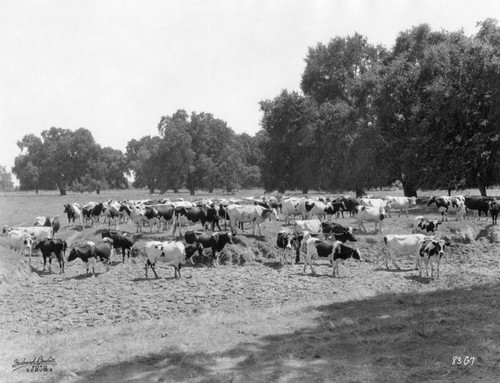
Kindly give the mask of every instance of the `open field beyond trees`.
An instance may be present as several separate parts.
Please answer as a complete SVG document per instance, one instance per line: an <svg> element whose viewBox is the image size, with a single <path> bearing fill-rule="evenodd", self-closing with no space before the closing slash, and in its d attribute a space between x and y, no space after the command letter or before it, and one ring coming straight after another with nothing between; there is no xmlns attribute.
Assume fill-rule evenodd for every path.
<svg viewBox="0 0 500 383"><path fill-rule="evenodd" d="M109 272L99 263L96 277L87 277L81 260L66 264L66 272L60 275L57 262L52 262L52 271L43 272L42 256L33 257L30 271L27 260L9 251L6 235L0 236L0 382L46 381L51 382L165 382L178 381L201 382L373 382L436 381L449 382L498 381L500 372L500 229L491 225L491 219L467 217L465 221L455 221L454 214L440 228L437 234L452 241L438 279L420 277L411 257L403 257L398 260L402 270L385 269L383 235L395 233L409 234L416 214L439 218L435 208L424 206L428 197L446 192L419 192L419 204L411 210L409 218L394 213L383 222L383 233L355 233L363 262L349 260L340 265L340 278L332 278L332 269L326 261L316 261L317 276L303 270L303 264L282 266L277 260L276 233L285 226L283 221L267 221L262 226L264 237L252 236L248 229L223 251L220 267L214 268L200 265L182 268L182 278L174 279L172 268L156 267L161 279L145 278L143 256L139 254L123 265L121 255L115 255ZM50 193L8 193L0 198L0 224L5 225L31 225L36 215L59 216L61 228L57 236L72 244L99 239L102 228L69 227L62 208L65 203L127 199L157 198L144 191L130 190L90 194L69 194L63 197ZM54 357L53 372L28 373L23 368L13 372L14 360ZM149 239L167 239L166 233L151 233L147 230L135 238L139 244ZM253 190L222 198L262 195L262 191ZM357 228L355 220L347 215L338 222ZM369 192L378 196L403 194L395 190ZM166 197L191 199L187 192ZM119 229L135 232L134 225L126 224ZM500 190L488 190L489 195L500 196ZM201 194L194 198L210 198L215 196ZM475 190L459 194L476 195ZM373 230L373 224L365 224L368 230Z"/></svg>

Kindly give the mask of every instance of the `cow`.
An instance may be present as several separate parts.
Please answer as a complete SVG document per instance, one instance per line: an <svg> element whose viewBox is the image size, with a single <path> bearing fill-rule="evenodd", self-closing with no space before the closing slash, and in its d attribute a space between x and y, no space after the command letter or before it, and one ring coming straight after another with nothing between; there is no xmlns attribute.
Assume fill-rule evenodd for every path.
<svg viewBox="0 0 500 383"><path fill-rule="evenodd" d="M106 271L109 271L110 259L112 247L112 239L108 238L104 238L102 243L96 244L91 241L77 247L73 247L67 259L67 262L71 262L79 257L86 265L86 274L89 275L89 268L92 267L92 272L95 277L95 266L98 259L102 262L107 264Z"/></svg>
<svg viewBox="0 0 500 383"><path fill-rule="evenodd" d="M301 201L301 199L293 197L291 197L282 201L282 213L284 216L285 225L290 223L290 216L296 217L294 216L298 215L302 215L299 209Z"/></svg>
<svg viewBox="0 0 500 383"><path fill-rule="evenodd" d="M83 228L83 217L82 212L80 208L80 205L76 203L72 203L74 204L65 204L63 213L67 213L68 223L68 227L72 221L74 225L75 223L76 218L79 218L80 222L80 224Z"/></svg>
<svg viewBox="0 0 500 383"><path fill-rule="evenodd" d="M342 218L344 218L343 212L345 211L349 212L350 217L355 214L357 213L356 207L360 204L358 200L351 196L348 195L341 197L334 200L334 202L341 202L345 207L344 211L341 209L340 211L342 215Z"/></svg>
<svg viewBox="0 0 500 383"><path fill-rule="evenodd" d="M327 234L333 234L331 233L341 234L347 231L348 232L353 233L355 229L351 227L346 227L340 224L332 222L323 222L322 224L321 222L322 233Z"/></svg>
<svg viewBox="0 0 500 383"><path fill-rule="evenodd" d="M390 207L386 208L389 218L390 216L390 210L393 209L399 209L398 217L400 217L403 211L404 210L405 210L406 216L409 217L408 210L410 206L415 206L416 204L416 197L402 197L386 196L385 199L388 203Z"/></svg>
<svg viewBox="0 0 500 383"><path fill-rule="evenodd" d="M55 235L58 231L60 228L60 223L58 217L56 217L58 216L54 217L52 221L53 235Z"/></svg>
<svg viewBox="0 0 500 383"><path fill-rule="evenodd" d="M10 250L16 252L23 254L29 249L29 265L31 265L32 240L31 235L25 231L19 230L11 230L8 234L8 238Z"/></svg>
<svg viewBox="0 0 500 383"><path fill-rule="evenodd" d="M496 225L497 223L497 218L500 211L500 204L495 200L491 201L490 200L489 207L490 212L492 219L492 225Z"/></svg>
<svg viewBox="0 0 500 383"><path fill-rule="evenodd" d="M119 211L125 211L130 218L131 221L136 224L136 232L142 232L142 227L144 222L149 222L145 215L145 210L146 209L131 205L125 205L125 204L120 207ZM152 227L150 224L151 228L151 232L152 231Z"/></svg>
<svg viewBox="0 0 500 383"><path fill-rule="evenodd" d="M415 255L415 268L418 269L420 254L420 250L425 240L430 240L434 238L421 234L417 234L399 235L393 234L391 235L386 235L383 239L387 249L385 258L386 262L386 268L389 269L388 261L390 257L397 269L400 269L396 261L396 255Z"/></svg>
<svg viewBox="0 0 500 383"><path fill-rule="evenodd" d="M328 258L333 264L333 276L340 276L338 271L339 265L342 261L351 257L357 260L362 260L358 249L353 249L339 241L331 242L333 241L323 241L316 238L310 238L306 240L306 254L304 262L304 272L305 274L308 263L313 274L316 274L313 268L313 259L322 258Z"/></svg>
<svg viewBox="0 0 500 383"><path fill-rule="evenodd" d="M60 270L60 274L64 273L65 262L64 258L67 247L66 241L59 239L51 239L47 238L37 242L33 248L33 250L40 250L42 254L43 258L43 271L45 271L47 258L49 259L49 269L52 270L51 265L52 259L51 255L54 254L59 264Z"/></svg>
<svg viewBox="0 0 500 383"><path fill-rule="evenodd" d="M148 276L148 267L151 267L157 279L159 277L155 269L156 262L161 262L174 267L174 278L181 277L180 269L182 265L189 261L197 250L201 257L203 254L203 247L199 244L191 244L185 245L181 242L165 241L167 242L151 241L144 243L144 253L147 259L145 266L146 279Z"/></svg>
<svg viewBox="0 0 500 383"><path fill-rule="evenodd" d="M53 238L53 228L51 227L39 226L21 227L12 227L4 226L3 233L10 232L14 230L18 231L22 231L26 232L30 234L33 240L41 240L47 238Z"/></svg>
<svg viewBox="0 0 500 383"><path fill-rule="evenodd" d="M120 210L121 205L118 201L114 201L110 200L104 204L105 209L104 211L105 221L107 218L108 222L108 227L111 228L111 224L114 223L115 230L118 229L120 221L121 215L122 217Z"/></svg>
<svg viewBox="0 0 500 383"><path fill-rule="evenodd" d="M279 250L280 263L287 265L287 258L291 259L290 260L290 264L292 264L292 250L293 246L294 236L289 230L281 230L277 236L276 244Z"/></svg>
<svg viewBox="0 0 500 383"><path fill-rule="evenodd" d="M255 226L257 225L259 232L260 236L263 236L261 229L260 224L271 217L271 210L262 207L257 205L240 206L240 205L233 204L228 206L226 210L230 220L231 231L236 235L236 223L239 222L243 223L248 222L252 222L252 235L255 235Z"/></svg>
<svg viewBox="0 0 500 383"><path fill-rule="evenodd" d="M481 213L484 213L487 218L489 207L489 203L494 199L491 197L480 196L482 197L465 197L464 203L465 203L466 210L472 210L475 217L476 212L479 220L481 217Z"/></svg>
<svg viewBox="0 0 500 383"><path fill-rule="evenodd" d="M331 216L335 216L339 217L340 213L342 213L347 210L347 208L344 202L340 201L332 200L328 205L325 211L325 215L329 216L331 220Z"/></svg>
<svg viewBox="0 0 500 383"><path fill-rule="evenodd" d="M437 197L433 196L428 199L427 206L430 206L435 203L437 207L442 216L441 223L445 220L448 221L447 214L448 210L456 211L456 220L463 219L465 216L465 198L462 196L456 196L452 197L444 196Z"/></svg>
<svg viewBox="0 0 500 383"><path fill-rule="evenodd" d="M415 217L413 225L412 234L417 234L419 233L427 235L435 235L435 231L439 228L438 227L441 223L436 219L432 219L426 218L422 216L419 216Z"/></svg>
<svg viewBox="0 0 500 383"><path fill-rule="evenodd" d="M94 207L98 204L95 202L90 202L88 203L82 207L82 214L84 222L84 227L85 227L89 226L92 227L94 223L93 212Z"/></svg>
<svg viewBox="0 0 500 383"><path fill-rule="evenodd" d="M450 245L450 243L441 239L435 238L431 240L423 244L423 245L420 249L420 260L425 262L426 275L428 278L428 266L429 260L431 263L431 278L435 277L434 276L434 272L433 263L435 262L437 265L437 270L436 279L439 278L439 268L441 259L445 254L445 248ZM422 266L420 262L420 271L419 275L422 276Z"/></svg>
<svg viewBox="0 0 500 383"><path fill-rule="evenodd" d="M204 230L206 229L206 224L210 223L213 231L216 224L220 231L219 218L216 207L210 206L212 207L200 206L194 206L189 208L185 207L180 207L176 208L174 226L173 225L172 235L175 235L175 231L178 226L179 230L179 234L182 236L180 226L184 225L193 224L200 222Z"/></svg>
<svg viewBox="0 0 500 383"><path fill-rule="evenodd" d="M130 259L130 254L132 247L134 243L132 236L132 234L115 230L104 230L101 234L101 238L111 238L113 241L113 247L116 252L116 249L121 249L122 257L123 258L122 262L125 263L125 256L128 255L128 259Z"/></svg>
<svg viewBox="0 0 500 383"><path fill-rule="evenodd" d="M219 232L213 233L208 233L191 231L187 231L184 236L187 244L194 244L196 243L201 244L203 249L207 248L211 248L212 252L212 262L215 267L219 264L218 259L217 253L222 251L227 244L233 244L232 237L234 236L230 233Z"/></svg>
<svg viewBox="0 0 500 383"><path fill-rule="evenodd" d="M382 233L382 222L385 218L386 215L383 207L370 207L360 205L356 207L357 215L357 219L358 225L360 230L367 232L367 231L363 224L363 221L371 222L375 223L374 231L377 232L377 225L379 229L381 235Z"/></svg>
<svg viewBox="0 0 500 383"><path fill-rule="evenodd" d="M42 216L39 216L35 217L35 222L34 220L33 226L41 226L50 227L52 226L52 222L50 219L50 217Z"/></svg>
<svg viewBox="0 0 500 383"><path fill-rule="evenodd" d="M294 231L297 236L298 233L305 232L310 232L314 234L320 233L322 229L322 224L320 220L318 219L311 219L309 220L298 220L293 223L293 225Z"/></svg>

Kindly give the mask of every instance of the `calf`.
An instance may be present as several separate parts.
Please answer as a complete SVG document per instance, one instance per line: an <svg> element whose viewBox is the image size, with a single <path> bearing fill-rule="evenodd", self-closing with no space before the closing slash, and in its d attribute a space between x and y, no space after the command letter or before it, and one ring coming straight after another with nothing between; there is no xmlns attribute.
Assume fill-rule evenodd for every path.
<svg viewBox="0 0 500 383"><path fill-rule="evenodd" d="M287 255L290 260L290 264L292 264L292 255L293 239L293 235L290 231L286 230L281 230L283 231L278 232L276 243L279 250L280 262L281 263L287 264Z"/></svg>
<svg viewBox="0 0 500 383"><path fill-rule="evenodd" d="M416 217L415 217L413 225L412 234L416 234L419 233L427 235L434 235L438 227L441 223L436 219L432 220L428 218L424 218L423 216L418 216Z"/></svg>
<svg viewBox="0 0 500 383"><path fill-rule="evenodd" d="M218 259L217 253L221 252L227 244L231 244L233 243L232 239L233 235L232 233L225 233L221 232L213 233L203 233L201 232L187 231L184 236L187 244L194 244L196 243L201 244L203 249L207 248L211 248L212 252L212 262L215 267L219 264Z"/></svg>
<svg viewBox="0 0 500 383"><path fill-rule="evenodd" d="M159 278L155 268L156 262L161 262L174 267L174 278L181 277L180 271L182 264L185 264L193 255L197 250L201 257L203 254L203 247L199 244L184 245L182 242L174 242L168 241L164 242L150 241L145 243L144 248L144 252L147 258L145 269L146 279L148 272L148 267L151 267L154 273L156 278Z"/></svg>
<svg viewBox="0 0 500 383"><path fill-rule="evenodd" d="M49 259L49 269L52 270L51 267L52 258L51 255L54 254L59 264L61 274L64 273L64 269L65 263L64 258L67 247L67 243L63 240L59 239L52 239L46 238L36 243L32 250L40 250L42 254L43 258L43 271L45 271L47 258Z"/></svg>
<svg viewBox="0 0 500 383"><path fill-rule="evenodd" d="M420 254L419 253L422 246L425 240L430 240L434 238L422 234L400 235L385 235L383 239L387 247L386 256L386 268L389 269L388 262L390 257L397 269L400 269L396 261L396 255L415 255L415 268L418 268Z"/></svg>
<svg viewBox="0 0 500 383"><path fill-rule="evenodd" d="M436 262L437 266L437 271L436 278L439 278L439 267L441 259L445 254L445 248L451 244L443 240L436 238L427 242L421 247L420 252L420 260L425 262L426 275L428 278L428 266L429 260L431 263L431 278L433 278L434 272L433 263ZM422 276L422 267L420 262L420 271L419 275Z"/></svg>

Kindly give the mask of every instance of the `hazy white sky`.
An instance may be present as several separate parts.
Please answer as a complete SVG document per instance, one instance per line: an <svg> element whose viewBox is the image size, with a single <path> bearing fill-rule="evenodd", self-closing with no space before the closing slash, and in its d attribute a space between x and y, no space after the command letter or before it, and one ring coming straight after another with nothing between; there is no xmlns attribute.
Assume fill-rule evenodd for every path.
<svg viewBox="0 0 500 383"><path fill-rule="evenodd" d="M129 140L147 135L157 135L156 127L162 115L170 115L178 109L184 109L188 112L208 112L225 121L236 132L256 133L259 129L259 101L277 96L282 89L298 90L308 47L320 42L327 43L332 37L352 35L357 32L367 37L370 43L392 46L398 33L421 23L429 23L433 29L457 30L463 28L467 36L476 32L476 22L489 17L500 19L500 0L300 0L119 0L0 0L0 164L10 169L19 151L16 142L29 133L39 134L53 126L74 130L82 126L90 130L100 145L124 150Z"/></svg>

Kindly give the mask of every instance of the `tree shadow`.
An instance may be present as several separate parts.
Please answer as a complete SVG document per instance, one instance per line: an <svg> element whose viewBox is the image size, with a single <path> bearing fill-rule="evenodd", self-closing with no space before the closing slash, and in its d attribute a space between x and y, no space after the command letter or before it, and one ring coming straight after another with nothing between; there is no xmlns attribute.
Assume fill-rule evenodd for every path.
<svg viewBox="0 0 500 383"><path fill-rule="evenodd" d="M373 270L378 272L383 271L392 273L396 273L405 272L415 271L415 269L414 268L406 269L396 269L394 268L388 269L384 267L379 267Z"/></svg>
<svg viewBox="0 0 500 383"><path fill-rule="evenodd" d="M411 276L406 276L404 277L405 279L417 282L421 284L429 284L433 279L434 278L415 275L409 275Z"/></svg>
<svg viewBox="0 0 500 383"><path fill-rule="evenodd" d="M105 272L101 272L101 273L96 272L95 274L89 273L91 274L85 274L87 273L77 275L75 276L66 278L66 280L81 280L96 277L96 278L103 274L105 274Z"/></svg>
<svg viewBox="0 0 500 383"><path fill-rule="evenodd" d="M426 381L433 380L448 381L465 378L469 381L475 380L470 370L449 367L456 349L467 345L473 349L481 344L480 334L487 333L493 345L500 339L500 333L483 330L496 323L500 307L492 308L486 303L500 299L500 284L491 285L425 293L383 294L366 299L328 304L309 308L316 313L311 323L272 335L261 336L252 341L243 341L228 349L205 352L184 352L176 346L170 346L158 353L131 358L127 361L105 365L90 371L79 371L76 375L83 381L103 382L112 381L155 382L161 381L220 382L265 382L288 381L298 382L319 381ZM496 377L498 365L481 363L481 378ZM489 351L485 358L493 357L494 351Z"/></svg>

